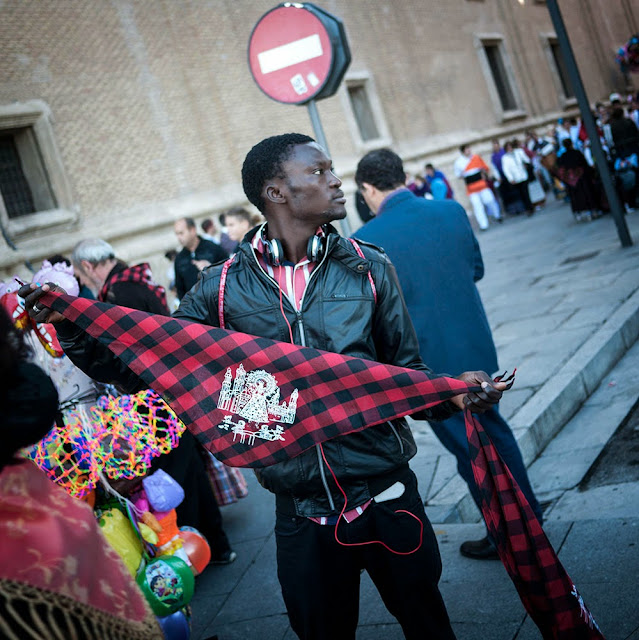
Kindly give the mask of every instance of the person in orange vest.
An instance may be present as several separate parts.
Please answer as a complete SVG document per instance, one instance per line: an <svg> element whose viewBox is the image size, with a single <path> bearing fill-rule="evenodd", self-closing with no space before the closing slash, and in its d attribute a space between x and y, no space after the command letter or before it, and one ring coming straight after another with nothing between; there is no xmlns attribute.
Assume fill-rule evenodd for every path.
<svg viewBox="0 0 639 640"><path fill-rule="evenodd" d="M494 194L487 181L491 169L480 156L472 153L471 145L465 144L460 147L461 154L456 160L453 167L456 176L463 179L466 185L467 193L471 203L476 220L481 230L487 230L489 225L488 216L492 217L497 221L502 221L499 203L497 201Z"/></svg>

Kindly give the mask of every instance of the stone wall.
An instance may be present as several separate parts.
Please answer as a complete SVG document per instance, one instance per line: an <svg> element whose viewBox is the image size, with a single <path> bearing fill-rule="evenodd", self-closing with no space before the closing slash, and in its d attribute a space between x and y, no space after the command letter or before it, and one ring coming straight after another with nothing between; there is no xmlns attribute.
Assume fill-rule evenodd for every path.
<svg viewBox="0 0 639 640"><path fill-rule="evenodd" d="M129 261L150 260L158 279L164 281L167 264L162 253L176 245L171 222L187 214L198 219L244 202L240 181L240 165L250 146L266 136L293 130L313 135L306 108L281 105L264 97L249 75L246 50L250 31L261 15L276 4L271 0L112 0L26 2L6 0L0 4L0 128L14 127L25 110L39 109L42 137L38 138L58 203L57 209L5 227L19 251L0 247L1 275L26 274L25 258L36 264L52 252L69 253L74 244L85 237L100 236L113 243L121 257ZM409 170L420 168L427 159L449 172L459 144L470 140L480 152L488 151L490 138L519 134L529 127L544 127L561 115L575 112L574 102L563 100L544 45L553 28L544 2L530 0L328 0L320 5L345 20L353 57L346 81L366 84L380 132L379 139L366 142L360 138L345 86L335 96L319 103L319 111L337 171L343 176L351 207L354 167L365 150L389 144L405 158ZM614 64L614 51L638 28L639 11L630 0L562 0L561 6L591 101L626 87ZM481 38L501 41L518 99L518 109L506 114L500 110L481 55ZM349 216L353 228L360 224L353 208Z"/></svg>

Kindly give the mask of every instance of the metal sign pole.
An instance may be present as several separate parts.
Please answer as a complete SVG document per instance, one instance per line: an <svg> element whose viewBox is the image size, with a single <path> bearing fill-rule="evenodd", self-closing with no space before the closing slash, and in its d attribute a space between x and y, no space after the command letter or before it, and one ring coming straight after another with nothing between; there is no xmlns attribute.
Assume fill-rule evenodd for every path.
<svg viewBox="0 0 639 640"><path fill-rule="evenodd" d="M315 100L310 100L307 104L309 115L317 143L324 148L324 149L330 158L330 153L324 132L319 115L316 102ZM340 223L343 237L349 237L351 234L351 230L348 218L344 218Z"/></svg>
<svg viewBox="0 0 639 640"><path fill-rule="evenodd" d="M633 244L615 187L606 156L602 147L596 125L568 36L557 0L547 0L547 4L566 66L578 103L583 121L590 141L593 154L604 188L617 229L620 240L623 247L629 247Z"/></svg>

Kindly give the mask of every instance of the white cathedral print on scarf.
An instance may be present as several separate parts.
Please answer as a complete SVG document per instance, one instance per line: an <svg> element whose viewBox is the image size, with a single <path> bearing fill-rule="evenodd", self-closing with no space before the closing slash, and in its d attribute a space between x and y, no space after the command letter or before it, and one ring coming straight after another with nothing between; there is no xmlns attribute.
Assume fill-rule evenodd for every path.
<svg viewBox="0 0 639 640"><path fill-rule="evenodd" d="M240 363L233 380L231 368L227 368L216 408L229 413L218 426L220 429L233 431L234 441L239 438L241 443L253 444L256 438L272 441L277 440L285 441L284 428L281 424L270 425L274 422L290 424L294 422L297 408L298 390L294 388L288 403L284 402L280 403L280 390L273 375L263 370L255 370L247 373ZM234 423L233 417L238 418Z"/></svg>

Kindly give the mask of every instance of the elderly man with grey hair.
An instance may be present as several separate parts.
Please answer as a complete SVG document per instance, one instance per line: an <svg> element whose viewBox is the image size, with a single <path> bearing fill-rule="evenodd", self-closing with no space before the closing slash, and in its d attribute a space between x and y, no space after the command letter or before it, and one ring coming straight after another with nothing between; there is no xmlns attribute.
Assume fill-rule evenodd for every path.
<svg viewBox="0 0 639 640"><path fill-rule="evenodd" d="M170 315L164 289L154 282L149 265L144 263L129 267L126 263L116 258L114 248L107 242L97 237L80 241L72 251L71 258L75 273L81 283L93 290L98 300L162 315Z"/></svg>

